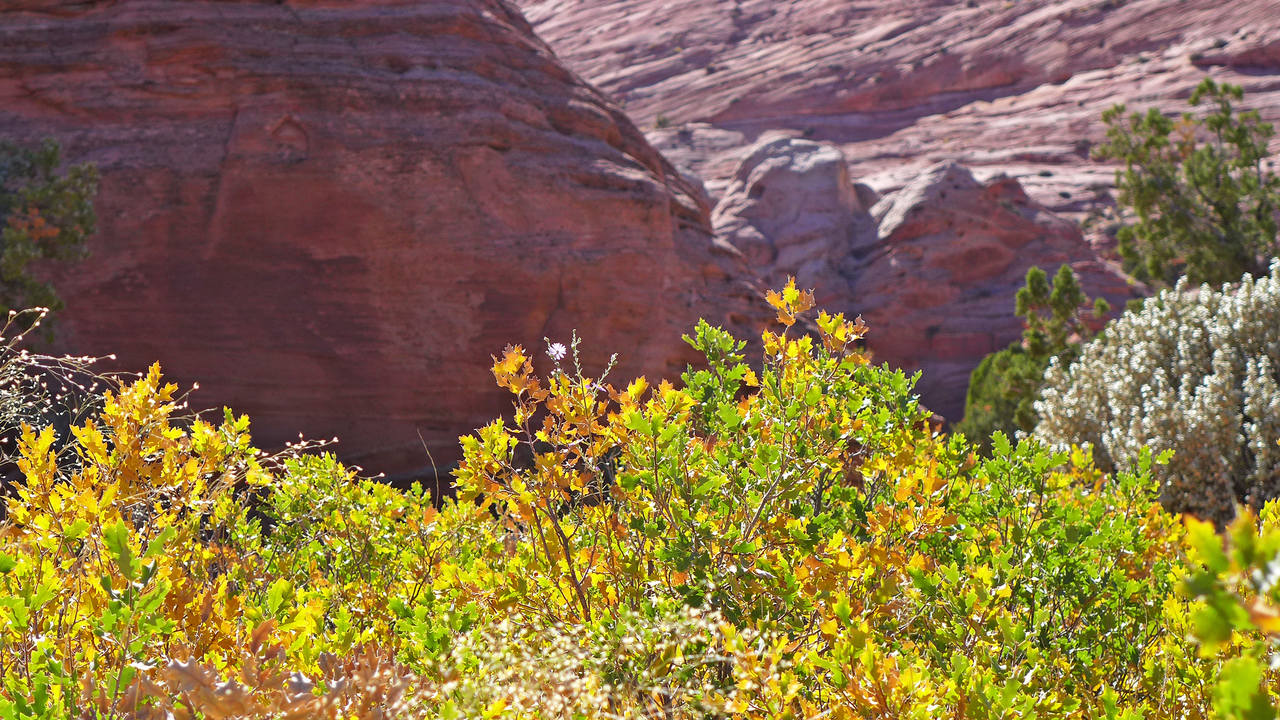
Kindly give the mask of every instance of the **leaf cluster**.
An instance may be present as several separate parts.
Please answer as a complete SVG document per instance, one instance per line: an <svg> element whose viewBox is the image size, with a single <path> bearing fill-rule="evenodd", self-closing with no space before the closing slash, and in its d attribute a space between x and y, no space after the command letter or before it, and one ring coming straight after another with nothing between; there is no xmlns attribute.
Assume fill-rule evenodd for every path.
<svg viewBox="0 0 1280 720"><path fill-rule="evenodd" d="M1268 503L1259 515L1244 507L1221 536L1210 523L1188 518L1184 544L1192 569L1182 581L1181 592L1197 601L1191 620L1192 633L1201 644L1203 655L1227 658L1214 688L1214 706L1220 717L1241 720L1276 717L1278 711L1275 670L1280 656L1275 643L1280 636L1280 511L1280 503ZM1261 636L1266 642L1248 642Z"/></svg>
<svg viewBox="0 0 1280 720"><path fill-rule="evenodd" d="M1050 284L1045 272L1035 265L1028 270L1024 287L1018 290L1015 300L1015 313L1024 320L1023 338L1006 348L986 356L971 375L963 420L956 425L956 430L975 440L984 451L990 451L990 439L997 430L1013 437L1018 432L1028 433L1035 428L1038 418L1034 404L1039 397L1045 371L1051 359L1058 357L1064 365L1073 362L1083 342L1090 340L1111 308L1104 298L1091 301L1082 290L1072 268L1062 264Z"/></svg>
<svg viewBox="0 0 1280 720"><path fill-rule="evenodd" d="M1232 105L1243 100L1242 88L1205 78L1189 97L1191 106L1208 105L1202 114L1185 113L1179 118L1170 118L1153 108L1144 113L1127 114L1123 104L1104 112L1108 140L1094 150L1096 157L1122 163L1116 175L1119 205L1126 210L1127 222L1118 233L1119 249L1128 270L1141 280L1171 285L1184 274L1192 285L1234 282L1243 274L1264 275L1276 248L1276 214L1280 209L1280 176L1275 175L1268 146L1275 129L1254 111L1239 111Z"/></svg>
<svg viewBox="0 0 1280 720"><path fill-rule="evenodd" d="M96 167L88 164L72 166L60 173L61 153L59 145L52 139L36 147L24 147L0 141L0 313L35 307L57 310L63 306L52 286L33 273L32 264L48 260L64 262L80 260L87 254L86 240L95 231L96 217L92 201L99 185Z"/></svg>

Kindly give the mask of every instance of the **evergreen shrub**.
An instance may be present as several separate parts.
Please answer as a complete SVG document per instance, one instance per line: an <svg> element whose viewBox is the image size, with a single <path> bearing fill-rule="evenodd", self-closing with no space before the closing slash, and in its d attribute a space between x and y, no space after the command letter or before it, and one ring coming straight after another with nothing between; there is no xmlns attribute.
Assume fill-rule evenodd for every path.
<svg viewBox="0 0 1280 720"><path fill-rule="evenodd" d="M1081 288L1073 270L1067 265L1061 265L1051 284L1044 270L1034 266L1028 269L1024 287L1020 288L1015 297L1015 314L1024 319L1023 337L1006 348L986 356L972 372L966 398L964 419L954 427L973 441L984 452L990 452L992 437L997 430L1011 437L1032 431L1038 421L1034 404L1039 397L1045 371L1051 359L1058 358L1060 363L1070 363L1075 357L1082 343L1093 336L1094 329L1111 309L1103 297L1090 301Z"/></svg>
<svg viewBox="0 0 1280 720"><path fill-rule="evenodd" d="M1077 443L1091 443L1100 467L1110 470L1133 468L1145 451L1173 451L1173 460L1157 471L1163 504L1173 512L1189 512L1220 524L1232 519L1237 502L1257 508L1280 493L1280 389L1280 264L1272 263L1270 274L1258 279L1246 275L1241 282L1216 288L1190 286L1185 280L1147 300L1140 309L1126 313L1081 350L1078 359L1067 368L1060 361L1050 365L1037 409L1041 419L1034 435L1061 449Z"/></svg>
<svg viewBox="0 0 1280 720"><path fill-rule="evenodd" d="M1094 148L1095 157L1121 162L1115 179L1123 223L1116 236L1126 268L1140 280L1170 284L1185 274L1193 284L1232 282L1243 274L1266 275L1269 259L1276 254L1277 214L1280 210L1280 176L1275 173L1269 145L1275 129L1254 110L1239 111L1233 104L1243 101L1243 88L1206 78L1190 93L1191 106L1208 105L1207 111L1170 118L1155 109L1127 115L1123 104L1111 108L1101 116L1108 128L1106 142Z"/></svg>

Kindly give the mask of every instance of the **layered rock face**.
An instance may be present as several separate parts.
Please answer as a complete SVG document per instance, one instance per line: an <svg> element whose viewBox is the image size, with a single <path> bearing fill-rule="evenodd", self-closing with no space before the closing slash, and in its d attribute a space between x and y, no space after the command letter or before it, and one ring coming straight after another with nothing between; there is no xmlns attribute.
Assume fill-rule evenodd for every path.
<svg viewBox="0 0 1280 720"><path fill-rule="evenodd" d="M950 419L961 418L969 373L985 355L1008 344L1021 333L1021 321L1013 315L1013 298L1030 266L1039 264L1052 274L1062 263L1072 266L1088 294L1105 297L1119 308L1134 292L1113 264L1100 260L1075 223L1054 215L1027 195L1017 180L1003 176L979 183L967 168L949 160L929 168L904 188L876 202L872 190L851 183L843 156L835 146L787 139L765 140L749 154L713 214L718 233L738 246L773 285L790 274L803 286L818 288L818 303L830 309L862 315L872 327L868 340L876 359L909 371L924 370L919 388L928 407Z"/></svg>
<svg viewBox="0 0 1280 720"><path fill-rule="evenodd" d="M1182 111L1191 89L1205 73L1245 86L1250 104L1272 120L1280 119L1280 24L1280 0L962 0L870 0L854 3L837 0L517 0L539 32L570 67L618 99L667 157L700 173L715 197L724 192L741 162L763 133L780 130L841 145L853 175L883 192L901 187L933 163L956 159L982 176L1004 172L1023 181L1029 194L1053 210L1083 214L1107 202L1113 169L1088 160L1089 143L1102 138L1101 112L1116 102Z"/></svg>
<svg viewBox="0 0 1280 720"><path fill-rule="evenodd" d="M1003 175L979 183L968 169L949 160L929 168L907 186L879 202L871 211L877 222L877 241L859 270L850 298L853 309L863 313L872 328L882 328L872 344L878 358L909 370L925 370L919 388L934 410L952 420L961 418L970 374L983 357L1021 336L1022 321L1013 314L1015 295L1031 266L1038 265L1052 275L1063 263L1073 268L1083 289L1092 297L1105 297L1114 308L1122 308L1135 291L1115 265L1098 257L1075 223L1060 217L1029 197L1017 180Z"/></svg>
<svg viewBox="0 0 1280 720"><path fill-rule="evenodd" d="M517 0L537 30L572 68L616 97L668 159L701 177L717 206L714 216L718 236L741 247L772 285L788 273L813 286L829 306L863 314L871 325L870 343L880 359L926 371L921 385L927 405L954 420L960 416L968 373L982 355L1017 338L1021 329L1012 314L1014 294L1030 264L1053 272L1064 261L1077 269L1087 292L1121 302L1132 292L1111 263L1106 213L1111 209L1114 167L1090 159L1090 148L1106 133L1099 116L1115 103L1183 112L1190 91L1204 75L1245 86L1247 105L1280 122L1280 0L1017 0L874 0L852 3L835 0ZM889 197L871 213L864 212L851 189L862 183ZM1071 224L1048 213L1085 223L1085 239Z"/></svg>
<svg viewBox="0 0 1280 720"><path fill-rule="evenodd" d="M71 160L97 162L103 176L92 259L57 278L67 307L60 317L61 346L79 353L117 353L123 367L138 369L157 359L172 378L203 385L191 401L200 407L227 404L252 416L258 441L269 445L305 434L342 437L339 453L373 471L414 472L429 465L424 443L442 466L452 459L457 438L508 407L489 376L490 357L511 342L539 348L544 336L564 342L576 327L589 371L598 371L611 351L622 353L617 375L676 373L687 357L679 336L698 318L741 320L752 312L745 289L725 274L727 255L713 251L705 201L606 99L567 71L504 0L434 0L359 2L215 2L156 0L76 3L26 0L0 22L0 136L21 141L58 137Z"/></svg>

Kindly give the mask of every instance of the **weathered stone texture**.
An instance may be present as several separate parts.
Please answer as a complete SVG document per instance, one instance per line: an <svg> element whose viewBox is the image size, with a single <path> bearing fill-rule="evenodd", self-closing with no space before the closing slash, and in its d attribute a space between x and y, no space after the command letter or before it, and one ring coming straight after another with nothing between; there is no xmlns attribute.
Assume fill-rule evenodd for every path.
<svg viewBox="0 0 1280 720"><path fill-rule="evenodd" d="M82 353L119 353L123 367L138 369L157 359L176 380L201 382L195 405L230 405L251 415L261 442L339 435L343 456L376 471L405 472L428 466L423 441L443 465L456 450L456 436L492 419L507 405L488 375L489 357L509 342L539 347L544 336L563 341L577 328L591 370L599 370L610 351L622 353L618 375L676 373L688 355L679 338L700 314L719 321L751 312L744 290L725 274L734 259L713 249L705 201L698 188L677 173L613 104L563 68L517 12L501 0L341 2L239 2L131 0L74 3L26 0L0 22L0 136L29 142L49 134L61 140L71 159L96 162L104 174L92 260L61 276L63 346Z"/></svg>

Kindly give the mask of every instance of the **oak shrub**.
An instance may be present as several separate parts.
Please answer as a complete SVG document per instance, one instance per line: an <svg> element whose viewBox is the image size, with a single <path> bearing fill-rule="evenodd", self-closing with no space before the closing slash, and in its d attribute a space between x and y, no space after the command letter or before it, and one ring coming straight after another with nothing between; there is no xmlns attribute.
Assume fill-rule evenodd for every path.
<svg viewBox="0 0 1280 720"><path fill-rule="evenodd" d="M22 482L0 527L0 718L106 717L1039 718L1203 718L1269 703L1278 676L1263 663L1270 631L1265 594L1242 579L1275 546L1273 510L1263 511L1264 543L1224 564L1200 525L1184 526L1158 506L1150 454L1125 471L1104 475L1083 450L1053 454L1035 442L993 437L991 458L979 459L964 439L932 428L902 372L871 366L855 348L866 327L839 315L818 314L816 336L794 334L795 316L811 308L813 297L790 286L770 296L783 330L763 334L763 360L752 370L739 340L703 322L687 340L707 357L676 384L636 379L620 387L557 359L544 375L521 347L495 358L494 377L514 397L513 413L463 439L457 498L439 505L418 487L405 491L355 477L328 455L264 455L252 447L245 417L187 418L157 368L104 394L100 410L70 431L76 463L58 462L53 429L24 427L20 444Z"/></svg>

